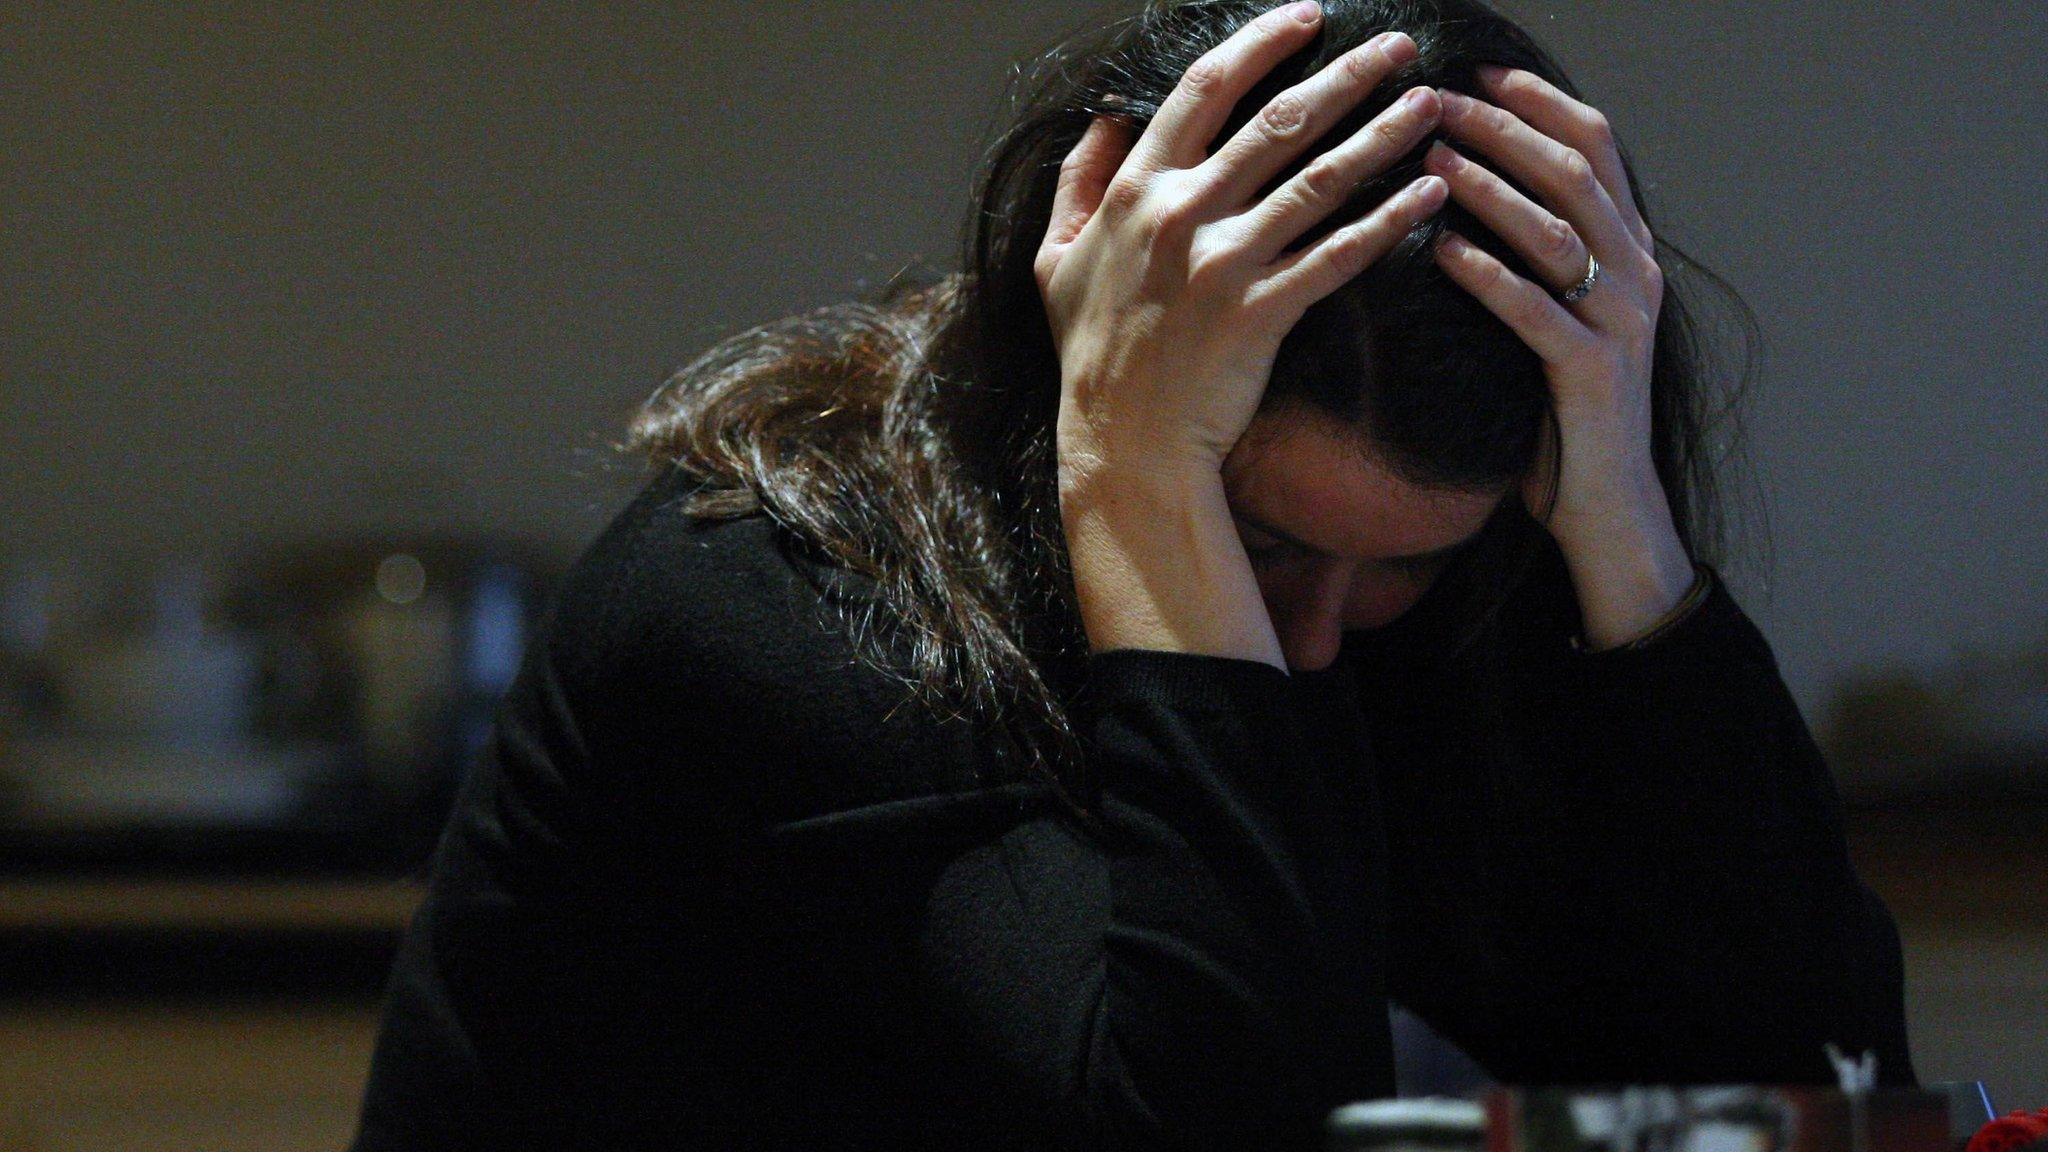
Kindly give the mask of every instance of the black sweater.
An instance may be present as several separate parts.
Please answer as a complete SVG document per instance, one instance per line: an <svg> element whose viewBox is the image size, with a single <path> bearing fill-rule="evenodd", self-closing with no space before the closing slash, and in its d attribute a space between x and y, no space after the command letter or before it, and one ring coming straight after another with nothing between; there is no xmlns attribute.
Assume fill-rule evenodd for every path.
<svg viewBox="0 0 2048 1152"><path fill-rule="evenodd" d="M1575 619L1561 566L1544 570L1510 612L1517 648L1483 717L1468 678L1429 657L1430 601L1380 633L1352 635L1331 671L1289 675L1254 661L1128 650L1087 657L1074 707L1100 787L1100 827L1086 827L1012 767L1005 742L909 703L903 685L859 662L821 597L845 586L759 516L707 525L681 513L679 483L657 479L574 568L502 709L494 742L470 771L392 977L356 1149L540 1147L1311 1147L1330 1107L1394 1091L1387 999L1401 1001L1508 1083L1830 1081L1823 1043L1878 1051L1883 1082L1910 1085L1898 936L1886 910L1849 867L1832 781L1760 635L1720 585L1700 611L1652 647L1587 656L1566 643Z"/></svg>

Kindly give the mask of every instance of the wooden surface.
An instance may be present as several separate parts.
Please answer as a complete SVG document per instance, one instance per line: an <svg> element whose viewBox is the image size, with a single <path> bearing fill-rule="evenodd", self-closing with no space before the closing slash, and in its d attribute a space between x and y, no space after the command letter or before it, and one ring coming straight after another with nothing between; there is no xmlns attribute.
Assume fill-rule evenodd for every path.
<svg viewBox="0 0 2048 1152"><path fill-rule="evenodd" d="M0 1012L0 1152L197 1152L338 1152L349 1140L374 1033L374 1005L281 1004L177 1006L11 1006Z"/></svg>
<svg viewBox="0 0 2048 1152"><path fill-rule="evenodd" d="M403 881L279 881L252 879L98 878L0 879L0 930L46 929L143 930L165 928L273 931L401 931L423 895L420 886Z"/></svg>

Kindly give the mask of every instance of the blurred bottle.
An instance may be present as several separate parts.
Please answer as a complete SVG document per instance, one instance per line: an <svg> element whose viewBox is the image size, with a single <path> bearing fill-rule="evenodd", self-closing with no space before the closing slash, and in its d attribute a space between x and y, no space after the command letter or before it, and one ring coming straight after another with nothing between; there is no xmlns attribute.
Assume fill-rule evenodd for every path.
<svg viewBox="0 0 2048 1152"><path fill-rule="evenodd" d="M51 664L51 646L64 629L63 616L76 598L76 580L67 578L55 561L32 557L9 563L0 579L0 749L4 749L9 736L32 735L50 731L56 724L61 706ZM0 765L5 763L5 752L0 750Z"/></svg>
<svg viewBox="0 0 2048 1152"><path fill-rule="evenodd" d="M224 628L211 616L212 587L210 570L198 560L182 559L167 563L149 578L144 611L124 626L114 623L69 638L55 649L56 680L64 730L75 736L145 741L172 746L234 744L247 734L256 664L251 640Z"/></svg>

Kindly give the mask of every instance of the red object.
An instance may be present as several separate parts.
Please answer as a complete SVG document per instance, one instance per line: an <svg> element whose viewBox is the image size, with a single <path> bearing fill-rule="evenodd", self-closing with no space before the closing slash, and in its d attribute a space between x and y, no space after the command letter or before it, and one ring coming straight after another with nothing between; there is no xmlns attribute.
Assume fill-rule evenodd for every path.
<svg viewBox="0 0 2048 1152"><path fill-rule="evenodd" d="M2030 1112L2016 1111L1989 1122L1972 1137L1965 1148L1965 1152L2014 1152L2038 1141L2048 1140L2048 1107Z"/></svg>

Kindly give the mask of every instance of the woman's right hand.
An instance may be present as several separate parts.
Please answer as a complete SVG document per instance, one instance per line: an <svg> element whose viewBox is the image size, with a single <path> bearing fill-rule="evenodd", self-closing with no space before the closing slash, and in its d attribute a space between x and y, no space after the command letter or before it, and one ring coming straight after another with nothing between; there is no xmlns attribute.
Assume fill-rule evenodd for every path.
<svg viewBox="0 0 2048 1152"><path fill-rule="evenodd" d="M1414 89L1358 134L1318 157L1262 200L1256 194L1417 49L1407 36L1392 32L1352 51L1276 98L1211 156L1206 149L1259 78L1312 39L1321 13L1311 4L1277 9L1252 21L1192 66L1134 145L1123 124L1096 118L1063 164L1049 228L1034 266L1056 343L1063 378L1057 435L1061 511L1080 614L1092 651L1138 648L1258 660L1285 671L1287 663L1222 490L1221 466L1259 408L1280 343L1309 306L1358 274L1442 204L1448 188L1439 177L1423 177L1363 218L1290 255L1283 250L1371 178L1418 144L1441 111L1431 88Z"/></svg>
<svg viewBox="0 0 2048 1152"><path fill-rule="evenodd" d="M1435 124L1440 108L1432 88L1416 87L1353 137L1323 154L1262 200L1256 193L1417 50L1412 40L1391 32L1353 50L1273 100L1212 155L1205 153L1238 102L1271 68L1306 45L1320 24L1314 3L1274 9L1247 24L1192 66L1133 146L1128 127L1103 116L1094 121L1063 164L1050 224L1034 266L1057 346L1063 382L1057 432L1063 482L1107 468L1217 472L1259 407L1280 342L1309 306L1360 273L1442 204L1448 188L1440 178L1425 175L1366 216L1297 253L1282 250L1345 201L1355 188L1411 150Z"/></svg>

